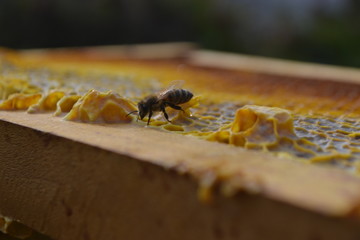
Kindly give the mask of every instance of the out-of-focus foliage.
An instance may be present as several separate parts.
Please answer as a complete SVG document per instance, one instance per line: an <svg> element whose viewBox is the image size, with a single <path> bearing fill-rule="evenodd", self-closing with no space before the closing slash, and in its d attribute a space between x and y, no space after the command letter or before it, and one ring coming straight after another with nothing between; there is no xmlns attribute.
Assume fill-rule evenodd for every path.
<svg viewBox="0 0 360 240"><path fill-rule="evenodd" d="M317 20L306 34L298 35L294 40L285 54L284 57L286 57L303 60L308 60L320 62L360 67L360 1L353 0L350 6L339 16L335 18L333 16L319 12L317 16Z"/></svg>
<svg viewBox="0 0 360 240"><path fill-rule="evenodd" d="M356 0L198 0L133 0L77 0L0 0L0 45L15 48L33 48L135 43L181 41L190 41L198 43L203 48L275 57L360 67L360 3Z"/></svg>

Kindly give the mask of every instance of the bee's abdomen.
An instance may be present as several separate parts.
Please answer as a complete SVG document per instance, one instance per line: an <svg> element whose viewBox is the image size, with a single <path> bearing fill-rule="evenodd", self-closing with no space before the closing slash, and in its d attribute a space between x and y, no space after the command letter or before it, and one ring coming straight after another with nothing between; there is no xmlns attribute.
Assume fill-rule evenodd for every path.
<svg viewBox="0 0 360 240"><path fill-rule="evenodd" d="M168 94L166 101L167 101L171 103L176 105L188 102L193 96L193 95L190 91L182 89L172 89Z"/></svg>

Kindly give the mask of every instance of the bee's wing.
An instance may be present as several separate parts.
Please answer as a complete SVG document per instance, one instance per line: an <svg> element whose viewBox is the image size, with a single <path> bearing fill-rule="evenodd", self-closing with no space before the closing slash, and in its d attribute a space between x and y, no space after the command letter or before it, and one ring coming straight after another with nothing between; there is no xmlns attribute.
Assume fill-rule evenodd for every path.
<svg viewBox="0 0 360 240"><path fill-rule="evenodd" d="M167 97L168 94L171 90L180 88L184 85L185 81L183 80L175 80L171 82L168 87L164 89L160 92L158 93L158 97L159 99L163 99Z"/></svg>

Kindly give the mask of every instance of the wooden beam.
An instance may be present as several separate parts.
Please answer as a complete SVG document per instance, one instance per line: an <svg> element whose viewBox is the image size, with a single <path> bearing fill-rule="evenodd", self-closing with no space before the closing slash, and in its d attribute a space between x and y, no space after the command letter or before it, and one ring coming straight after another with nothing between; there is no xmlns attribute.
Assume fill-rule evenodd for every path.
<svg viewBox="0 0 360 240"><path fill-rule="evenodd" d="M143 239L150 234L155 239L221 239L232 239L236 236L252 236L245 239L263 239L266 231L268 239L310 239L315 228L316 235L329 239L349 239L360 234L358 223L346 219L358 210L360 199L360 180L337 169L328 169L263 154L221 144L204 141L191 137L167 133L148 128L131 125L93 125L69 122L44 114L30 115L20 112L0 112L0 153L2 157L0 177L0 212L56 239ZM212 200L209 204L198 196L205 189L217 178ZM288 225L285 232L278 226L287 224L289 219L297 223ZM226 197L226 193L235 195ZM258 231L259 227L265 231Z"/></svg>
<svg viewBox="0 0 360 240"><path fill-rule="evenodd" d="M79 47L58 48L52 49L36 49L22 50L21 53L22 57L29 57L29 59L33 60L37 58L45 58L50 56L53 58L61 59L78 58L82 60L110 61L114 61L125 58L138 59L167 60L179 58L186 58L190 51L194 50L197 46L195 44L187 42L179 42L175 43L164 43L142 44L116 45L101 46Z"/></svg>
<svg viewBox="0 0 360 240"><path fill-rule="evenodd" d="M251 56L249 55L228 53L205 50L200 50L196 51L192 51L189 57L189 62L198 66L222 68L223 69L248 71L253 72L274 75L286 76L321 80L356 83L360 83L360 70L355 68L335 66L322 64L309 63L286 60L275 59L271 58Z"/></svg>

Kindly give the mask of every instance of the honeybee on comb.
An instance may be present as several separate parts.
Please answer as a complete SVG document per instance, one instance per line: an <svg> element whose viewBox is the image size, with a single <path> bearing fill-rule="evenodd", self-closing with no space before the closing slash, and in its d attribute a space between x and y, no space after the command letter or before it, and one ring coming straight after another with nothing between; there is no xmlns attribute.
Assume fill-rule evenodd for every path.
<svg viewBox="0 0 360 240"><path fill-rule="evenodd" d="M179 80L177 81L173 81L169 87L157 94L151 95L146 97L138 103L138 110L129 113L128 115L134 113L138 112L138 120L140 117L141 121L147 114L148 118L147 125L149 125L153 112L157 112L162 111L167 121L171 122L168 117L168 115L165 109L166 107L170 107L177 110L184 111L179 105L187 102L192 99L193 95L190 91L179 88L183 85L184 81Z"/></svg>

